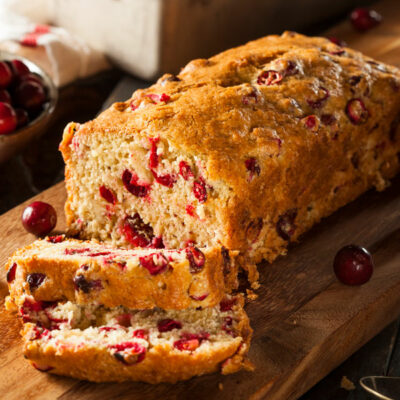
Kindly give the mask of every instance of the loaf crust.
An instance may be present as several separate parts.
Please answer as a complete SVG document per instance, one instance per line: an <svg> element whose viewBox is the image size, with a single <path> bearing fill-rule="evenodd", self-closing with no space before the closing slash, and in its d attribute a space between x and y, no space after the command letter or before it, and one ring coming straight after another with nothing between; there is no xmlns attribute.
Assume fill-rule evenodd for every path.
<svg viewBox="0 0 400 400"><path fill-rule="evenodd" d="M65 209L69 226L83 237L96 237L122 245L129 245L118 233L118 225L126 213L138 212L154 229L155 235L162 235L167 247L182 247L189 238L201 246L217 244L240 251L248 261L257 262L264 258L270 261L285 253L286 245L319 221L373 186L382 191L399 169L400 136L398 127L400 106L400 75L398 69L375 61L351 49L340 47L324 38L312 38L286 31L282 36L269 36L229 50L207 60L201 59L190 62L177 77L166 75L148 89L136 91L130 100L115 104L94 120L82 125L72 124L67 126L60 148L66 163L66 182L68 197ZM94 142L119 143L102 151L117 154L120 143L141 142L151 154L151 139L156 140L166 163L173 159L184 159L197 173L186 185L202 185L207 195L197 199L191 194L184 198L203 216L191 223L181 196L173 195L184 183L176 170L176 184L163 191L163 202L154 199L160 186L150 179L151 190L148 203L126 191L118 197L114 222L103 230L100 214L92 213L84 203L101 207L101 200L78 176L79 165L93 162L98 155ZM120 176L129 160L118 157L115 176L109 182L117 192L122 185ZM161 218L177 227L170 232L159 222ZM106 163L96 160L97 164L107 178Z"/></svg>
<svg viewBox="0 0 400 400"><path fill-rule="evenodd" d="M62 239L57 243L53 243L49 239L39 240L15 252L6 265L6 270L15 274L15 279L9 282L10 300L7 304L21 306L25 295L31 295L38 301L52 301L69 300L78 304L101 304L107 307L123 306L134 309L150 309L156 307L164 309L183 309L191 307L212 307L218 304L226 293L237 287L237 264L235 260L236 253L219 247L195 249L202 257L199 269L193 271L188 258L187 249L179 250L147 249L130 250L118 249L92 241L82 241L71 239ZM163 268L153 275L142 264L141 258L146 260L155 256L161 258ZM38 276L41 284L28 282Z"/></svg>
<svg viewBox="0 0 400 400"><path fill-rule="evenodd" d="M24 355L37 369L56 374L97 382L124 381L128 380L152 383L169 382L174 383L180 380L185 380L197 375L201 375L219 371L223 374L234 373L241 369L252 370L252 366L247 357L252 331L249 325L249 320L243 309L243 298L239 297L234 308L233 314L236 322L234 333L235 337L228 341L214 342L209 345L199 347L193 351L177 350L169 342L148 346L143 361L129 365L119 360L105 346L73 342L61 339L51 340L53 330L42 335L37 332L43 332L41 327L31 322L26 322L21 333L24 341ZM64 333L67 337L75 331L64 327ZM196 309L191 312L196 313Z"/></svg>

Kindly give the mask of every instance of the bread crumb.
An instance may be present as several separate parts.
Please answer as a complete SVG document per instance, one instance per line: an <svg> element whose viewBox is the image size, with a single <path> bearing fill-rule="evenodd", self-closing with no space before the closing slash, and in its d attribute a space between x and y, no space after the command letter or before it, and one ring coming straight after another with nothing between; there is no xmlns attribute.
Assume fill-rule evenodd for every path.
<svg viewBox="0 0 400 400"><path fill-rule="evenodd" d="M219 390L222 391L223 389L223 384L221 381L218 385Z"/></svg>
<svg viewBox="0 0 400 400"><path fill-rule="evenodd" d="M356 389L356 388L353 382L349 380L346 376L343 376L341 380L341 382L340 387L346 390L351 391Z"/></svg>
<svg viewBox="0 0 400 400"><path fill-rule="evenodd" d="M253 301L257 299L258 297L258 295L251 290L250 289L246 289L247 297L248 300Z"/></svg>

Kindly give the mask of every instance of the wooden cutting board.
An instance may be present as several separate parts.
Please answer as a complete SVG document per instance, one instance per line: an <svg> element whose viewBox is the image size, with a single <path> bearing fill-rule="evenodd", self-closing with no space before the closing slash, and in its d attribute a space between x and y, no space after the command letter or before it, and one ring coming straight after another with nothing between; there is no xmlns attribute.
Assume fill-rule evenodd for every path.
<svg viewBox="0 0 400 400"><path fill-rule="evenodd" d="M258 299L246 307L255 331L250 356L256 367L255 373L243 372L229 376L211 375L197 378L175 385L166 384L154 386L138 383L110 384L94 384L37 372L22 358L19 321L1 308L0 315L0 395L2 399L135 399L139 400L170 399L248 399L289 400L297 398L369 340L400 314L400 177L394 180L391 187L382 193L369 192L323 221L291 248L288 255L269 265L261 266L261 286ZM400 66L400 28L397 22L400 16L396 0L390 0L377 6L386 20L381 26L364 35L354 33L346 22L330 33L346 40L349 45L379 59ZM332 261L337 249L349 243L364 245L372 251L377 266L371 281L360 287L348 287L337 282L333 274ZM4 264L7 258L16 248L31 242L34 238L23 230L20 220L22 211L33 199L0 216L0 263ZM62 210L65 196L63 184L59 184L34 198L49 202L57 209L59 220L57 227L60 232L66 228ZM5 272L0 271L0 297L3 302L7 292Z"/></svg>

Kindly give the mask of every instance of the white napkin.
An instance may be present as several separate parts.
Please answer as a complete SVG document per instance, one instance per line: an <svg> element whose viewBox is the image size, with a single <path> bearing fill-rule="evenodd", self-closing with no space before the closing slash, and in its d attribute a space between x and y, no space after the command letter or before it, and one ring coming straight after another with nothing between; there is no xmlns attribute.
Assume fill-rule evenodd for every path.
<svg viewBox="0 0 400 400"><path fill-rule="evenodd" d="M35 1L25 1L26 7L34 3L33 13L41 9L41 24L36 23L25 17L14 12L7 7L14 2L8 0L0 3L0 49L26 57L42 67L53 79L56 86L62 86L77 79L86 77L105 69L110 68L110 64L102 53L89 47L85 42L62 28L51 26L45 23L48 17L47 0ZM32 15L37 21L37 15ZM31 11L24 9L24 13Z"/></svg>

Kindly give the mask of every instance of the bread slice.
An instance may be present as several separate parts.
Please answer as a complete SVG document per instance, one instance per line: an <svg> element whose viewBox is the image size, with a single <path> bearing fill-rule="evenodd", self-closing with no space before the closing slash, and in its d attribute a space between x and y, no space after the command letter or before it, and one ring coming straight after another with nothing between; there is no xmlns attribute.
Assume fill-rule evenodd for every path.
<svg viewBox="0 0 400 400"><path fill-rule="evenodd" d="M154 86L135 92L128 101L115 104L92 121L81 125L74 123L67 125L60 148L66 163L66 183L68 194L66 212L68 225L84 238L95 238L124 246L148 245L154 240L162 240L167 248L182 248L189 239L199 247L219 245L238 250L250 260L257 262L264 258L270 261L284 253L287 245L321 219L354 199L371 187L382 190L399 170L400 134L400 74L398 69L376 61L348 48L341 47L323 38L309 38L289 31L280 36L268 36L210 58L191 61L178 76L164 75ZM143 229L147 236L138 238Z"/></svg>
<svg viewBox="0 0 400 400"><path fill-rule="evenodd" d="M93 305L80 306L71 302L60 303L38 302L27 295L19 312L24 323L23 332L25 357L39 370L61 375L98 382L134 380L152 383L172 382L218 371L224 374L236 372L242 368L251 369L247 356L252 332L248 318L243 309L243 297L226 297L217 307L167 311L159 309L147 310L134 310L123 307L109 308Z"/></svg>
<svg viewBox="0 0 400 400"><path fill-rule="evenodd" d="M203 248L199 249L193 246L178 250L156 249L145 248L131 250L116 248L93 241L81 241L58 236L37 241L15 252L6 265L11 301L20 307L23 295L32 295L36 300L49 301L69 300L78 304L100 304L106 307L123 306L136 309L145 309L157 307L165 309L184 309L190 307L211 307L217 305L226 293L237 287L237 264L235 260L237 252L218 247Z"/></svg>

